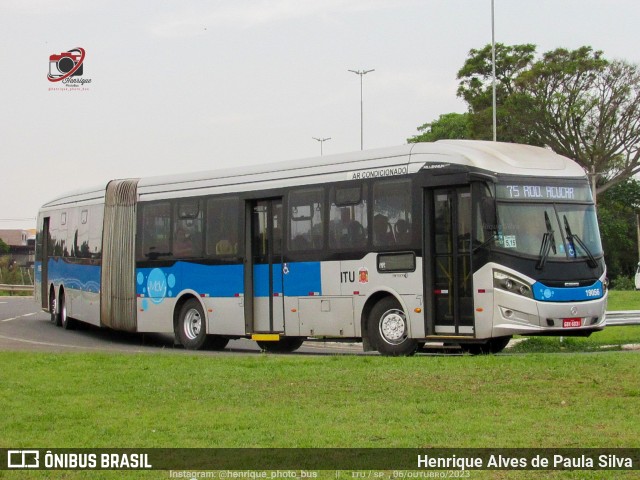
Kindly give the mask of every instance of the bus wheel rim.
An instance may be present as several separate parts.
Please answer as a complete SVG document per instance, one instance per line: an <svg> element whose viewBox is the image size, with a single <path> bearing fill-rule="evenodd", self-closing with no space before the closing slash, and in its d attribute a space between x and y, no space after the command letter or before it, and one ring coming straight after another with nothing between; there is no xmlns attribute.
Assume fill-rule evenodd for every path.
<svg viewBox="0 0 640 480"><path fill-rule="evenodd" d="M191 309L185 314L184 327L184 332L187 337L191 340L196 339L200 334L202 327L202 319L200 313L195 309Z"/></svg>
<svg viewBox="0 0 640 480"><path fill-rule="evenodd" d="M381 317L379 324L379 331L381 336L384 341L392 345L398 345L405 341L407 335L406 318L403 312L397 309L393 309L384 313Z"/></svg>
<svg viewBox="0 0 640 480"><path fill-rule="evenodd" d="M50 319L51 323L56 323L57 309L57 302L56 298L52 295L50 297Z"/></svg>

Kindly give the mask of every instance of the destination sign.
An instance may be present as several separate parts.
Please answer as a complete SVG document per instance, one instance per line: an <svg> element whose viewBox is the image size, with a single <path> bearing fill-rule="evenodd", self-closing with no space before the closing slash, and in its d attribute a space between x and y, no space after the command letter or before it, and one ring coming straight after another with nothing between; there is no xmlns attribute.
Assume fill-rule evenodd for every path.
<svg viewBox="0 0 640 480"><path fill-rule="evenodd" d="M590 188L586 185L553 185L519 184L498 184L496 187L496 196L500 199L540 200L569 201L592 201Z"/></svg>

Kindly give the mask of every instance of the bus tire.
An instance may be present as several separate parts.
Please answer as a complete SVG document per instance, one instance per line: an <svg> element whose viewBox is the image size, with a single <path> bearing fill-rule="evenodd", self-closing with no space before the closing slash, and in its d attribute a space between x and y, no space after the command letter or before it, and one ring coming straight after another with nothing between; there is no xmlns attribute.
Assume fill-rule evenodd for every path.
<svg viewBox="0 0 640 480"><path fill-rule="evenodd" d="M51 287L49 298L49 303L50 319L51 323L57 326L61 325L60 321L60 317L58 313L56 296L55 295L55 290Z"/></svg>
<svg viewBox="0 0 640 480"><path fill-rule="evenodd" d="M290 353L296 351L302 345L304 341L304 337L284 337L275 342L271 341L257 341L257 343L263 351L271 353Z"/></svg>
<svg viewBox="0 0 640 480"><path fill-rule="evenodd" d="M75 329L75 320L67 316L67 312L65 296L63 291L61 290L59 300L59 317L60 325L66 330L71 330Z"/></svg>
<svg viewBox="0 0 640 480"><path fill-rule="evenodd" d="M414 355L418 347L417 341L408 337L408 324L405 313L397 300L392 297L385 297L376 303L372 309L369 316L369 333L372 343L381 355L390 356L409 356Z"/></svg>
<svg viewBox="0 0 640 480"><path fill-rule="evenodd" d="M194 298L189 298L183 305L180 311L176 334L178 342L183 345L185 349L192 350L198 350L204 347L208 342L206 331L206 318L202 306L198 300Z"/></svg>
<svg viewBox="0 0 640 480"><path fill-rule="evenodd" d="M461 345L462 351L474 355L483 355L500 353L508 344L512 337L510 336L503 337L498 337L492 338L485 343L475 344L465 344Z"/></svg>

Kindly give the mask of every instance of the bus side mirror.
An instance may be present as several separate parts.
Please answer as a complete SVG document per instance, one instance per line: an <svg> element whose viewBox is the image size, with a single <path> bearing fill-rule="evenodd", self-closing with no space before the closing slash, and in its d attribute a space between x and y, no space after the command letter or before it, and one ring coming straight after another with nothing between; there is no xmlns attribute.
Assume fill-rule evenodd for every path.
<svg viewBox="0 0 640 480"><path fill-rule="evenodd" d="M490 232L494 233L498 231L497 223L496 210L496 206L495 199L487 197L481 199L481 218L483 225L483 229Z"/></svg>

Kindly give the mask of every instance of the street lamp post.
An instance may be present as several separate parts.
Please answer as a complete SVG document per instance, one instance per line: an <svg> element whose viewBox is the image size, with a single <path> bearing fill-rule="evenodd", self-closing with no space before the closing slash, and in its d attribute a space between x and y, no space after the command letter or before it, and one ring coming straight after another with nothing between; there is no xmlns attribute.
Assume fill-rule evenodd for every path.
<svg viewBox="0 0 640 480"><path fill-rule="evenodd" d="M640 263L640 208L636 207L636 222L637 234L638 254L638 259Z"/></svg>
<svg viewBox="0 0 640 480"><path fill-rule="evenodd" d="M323 138L312 137L312 138L320 143L320 146L321 156L323 156L323 143L331 139L331 137Z"/></svg>
<svg viewBox="0 0 640 480"><path fill-rule="evenodd" d="M360 94L361 114L361 150L363 150L363 80L363 76L368 73L375 71L375 69L368 70L349 70L347 71L352 72L360 76Z"/></svg>
<svg viewBox="0 0 640 480"><path fill-rule="evenodd" d="M491 48L492 56L492 111L493 141L496 142L497 140L497 129L496 106L496 73L495 42L495 31L494 8L494 0L491 0L491 16L492 38L492 50Z"/></svg>

